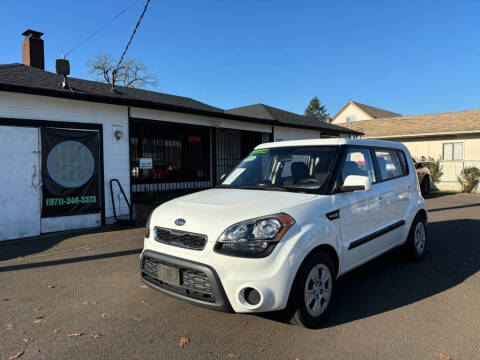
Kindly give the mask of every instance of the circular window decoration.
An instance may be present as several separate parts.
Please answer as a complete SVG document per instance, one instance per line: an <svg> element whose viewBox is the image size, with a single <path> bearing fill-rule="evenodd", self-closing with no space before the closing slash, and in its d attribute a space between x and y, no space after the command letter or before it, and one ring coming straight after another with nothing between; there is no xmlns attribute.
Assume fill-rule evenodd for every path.
<svg viewBox="0 0 480 360"><path fill-rule="evenodd" d="M55 145L50 151L47 158L47 168L48 174L55 183L67 188L76 188L80 187L89 181L93 175L95 164L94 158L91 152L88 148L78 141L68 140Z"/></svg>

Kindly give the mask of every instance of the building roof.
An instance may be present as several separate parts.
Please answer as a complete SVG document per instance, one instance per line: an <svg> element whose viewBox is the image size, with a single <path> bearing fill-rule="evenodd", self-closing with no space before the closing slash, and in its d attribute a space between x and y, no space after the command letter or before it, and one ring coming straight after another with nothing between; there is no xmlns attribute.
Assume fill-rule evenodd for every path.
<svg viewBox="0 0 480 360"><path fill-rule="evenodd" d="M87 80L68 77L68 83L71 89L64 89L61 85L63 77L54 73L17 63L0 65L0 91L16 92L55 97L96 102L156 109L217 117L250 122L319 130L327 130L337 133L359 135L357 131L338 126L327 124L296 114L273 108L263 115L243 113L239 108L226 111L222 109L185 97L121 86L116 86L114 91L109 84ZM295 116L298 121L294 121ZM288 116L284 114L292 114Z"/></svg>
<svg viewBox="0 0 480 360"><path fill-rule="evenodd" d="M297 125L309 126L312 124L319 126L326 131L330 130L334 132L341 131L346 128L312 119L302 115L290 112L277 108L262 104L255 104L253 105L246 106L230 109L225 111L226 113L240 115L257 118L276 120L284 124Z"/></svg>
<svg viewBox="0 0 480 360"><path fill-rule="evenodd" d="M355 130L363 132L365 137L382 138L419 137L457 133L480 132L480 110L472 110L468 111L463 111L398 117L376 119L365 121L360 121L351 123L351 128Z"/></svg>
<svg viewBox="0 0 480 360"><path fill-rule="evenodd" d="M33 67L26 66L22 64L7 64L5 65L0 65L0 86L15 86L48 91L45 95L62 94L67 95L62 97L90 96L106 100L140 100L155 103L161 103L167 105L176 106L222 113L223 110L197 101L189 98L144 90L119 86L115 86L114 92L109 84L87 80L68 77L68 83L72 90L64 89L60 85L63 80L63 76Z"/></svg>
<svg viewBox="0 0 480 360"><path fill-rule="evenodd" d="M390 111L375 107L359 103L354 101L350 101L339 111L337 113L332 119L331 122L333 122L349 105L353 105L355 106L368 115L372 118L378 118L397 117L402 116L401 114L392 112Z"/></svg>
<svg viewBox="0 0 480 360"><path fill-rule="evenodd" d="M402 116L401 114L392 112L390 111L375 107L363 104L353 101L349 102L352 103L359 107L364 111L374 118L380 118L397 117Z"/></svg>

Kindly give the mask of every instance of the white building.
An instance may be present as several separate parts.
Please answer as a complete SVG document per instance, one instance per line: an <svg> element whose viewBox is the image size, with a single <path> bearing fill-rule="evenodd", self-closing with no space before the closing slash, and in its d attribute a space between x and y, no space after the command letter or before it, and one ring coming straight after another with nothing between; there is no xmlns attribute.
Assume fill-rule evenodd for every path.
<svg viewBox="0 0 480 360"><path fill-rule="evenodd" d="M39 32L26 30L23 45L23 64L0 64L0 181L3 185L0 191L0 240L34 236L41 233L78 228L99 226L113 221L113 216L128 213L125 198L130 202L140 201L145 190L168 193L211 187L243 157L261 142L280 140L359 135L357 131L312 120L303 116L260 104L228 110L223 110L189 98L130 88L118 87L82 79L68 78L68 87L62 86L63 77L44 70L43 41ZM124 199L117 182L110 186L111 179L117 179L126 194Z"/></svg>

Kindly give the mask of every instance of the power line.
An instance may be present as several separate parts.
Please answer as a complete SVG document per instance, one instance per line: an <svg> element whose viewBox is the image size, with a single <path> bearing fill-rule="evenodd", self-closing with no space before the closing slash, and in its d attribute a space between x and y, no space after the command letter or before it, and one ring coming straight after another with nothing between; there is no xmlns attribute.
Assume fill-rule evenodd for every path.
<svg viewBox="0 0 480 360"><path fill-rule="evenodd" d="M128 6L116 15L106 23L99 28L92 34L78 44L68 51L65 55L67 56L70 54L82 45L88 41L100 32L109 25L115 20L128 10L140 0L136 0L133 2Z"/></svg>
<svg viewBox="0 0 480 360"><path fill-rule="evenodd" d="M151 0L147 0L147 1L144 8L142 13L139 18L135 27L127 44L115 68L112 73L114 79L116 72L117 72L120 65L129 47L138 28L143 18L148 6ZM112 85L113 86L114 84L114 80L113 78Z"/></svg>

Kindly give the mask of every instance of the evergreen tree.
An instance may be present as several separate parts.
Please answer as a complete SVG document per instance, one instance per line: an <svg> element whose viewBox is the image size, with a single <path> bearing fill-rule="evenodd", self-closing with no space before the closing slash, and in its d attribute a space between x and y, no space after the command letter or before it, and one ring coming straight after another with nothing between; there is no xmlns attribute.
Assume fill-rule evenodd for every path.
<svg viewBox="0 0 480 360"><path fill-rule="evenodd" d="M330 120L330 116L327 112L327 109L325 105L321 104L321 103L317 96L313 97L305 110L305 116L321 121L325 122L329 122Z"/></svg>

